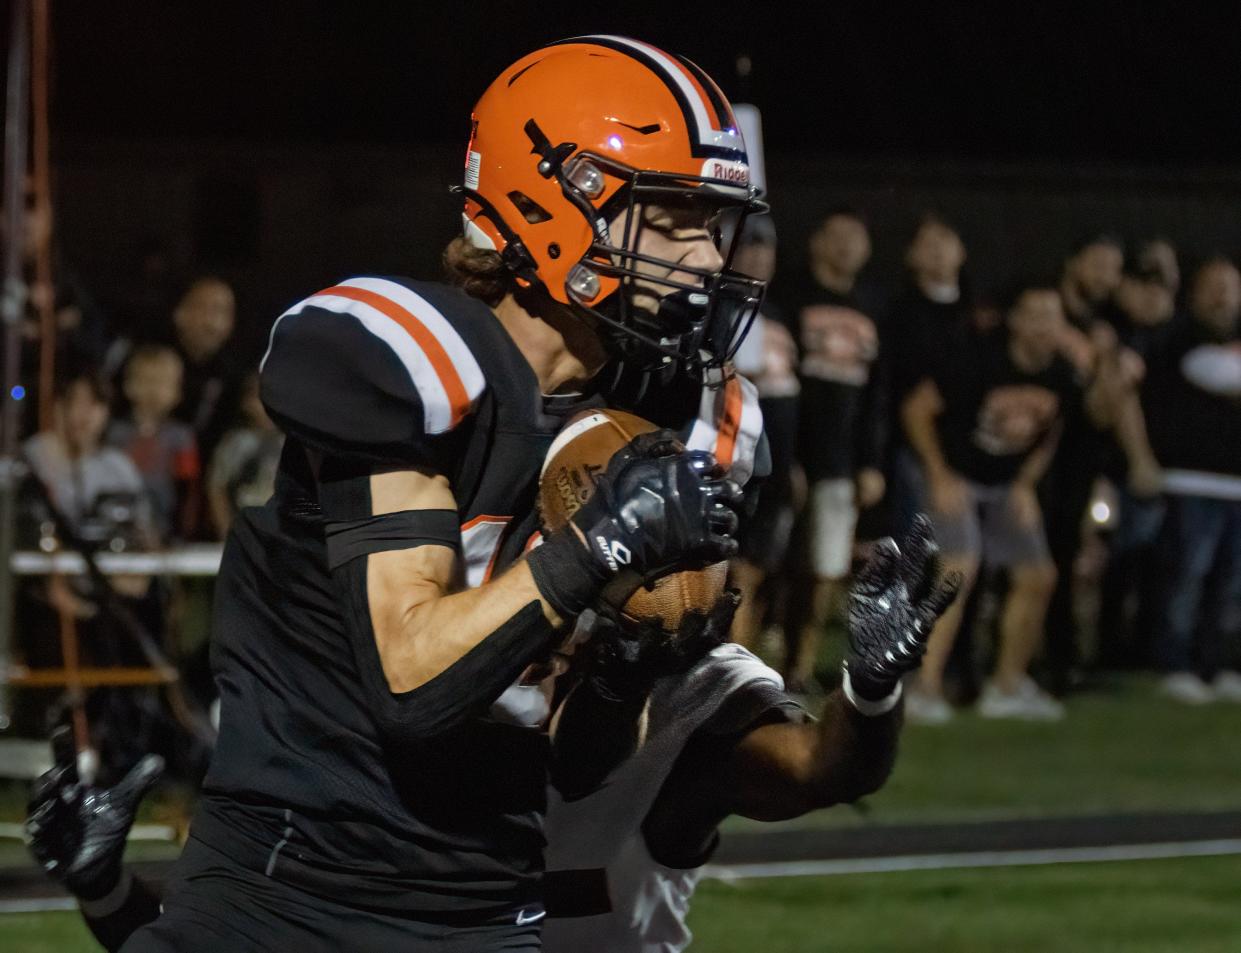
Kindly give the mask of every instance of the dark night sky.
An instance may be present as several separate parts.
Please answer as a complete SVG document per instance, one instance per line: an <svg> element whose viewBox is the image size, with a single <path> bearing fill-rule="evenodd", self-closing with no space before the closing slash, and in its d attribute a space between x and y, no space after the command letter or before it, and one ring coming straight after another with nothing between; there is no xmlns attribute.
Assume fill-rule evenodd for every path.
<svg viewBox="0 0 1241 953"><path fill-rule="evenodd" d="M203 137L284 141L461 142L471 103L502 67L543 41L584 32L625 32L688 55L710 71L734 98L752 98L763 110L769 149L821 149L835 155L953 156L967 158L1055 158L1232 164L1241 153L1241 4L1051 3L922 3L908 13L905 5L829 1L807 4L454 2L449 4L284 2L216 3L54 0L56 134L63 143L113 137ZM740 89L733 64L742 51L753 58L752 88Z"/></svg>

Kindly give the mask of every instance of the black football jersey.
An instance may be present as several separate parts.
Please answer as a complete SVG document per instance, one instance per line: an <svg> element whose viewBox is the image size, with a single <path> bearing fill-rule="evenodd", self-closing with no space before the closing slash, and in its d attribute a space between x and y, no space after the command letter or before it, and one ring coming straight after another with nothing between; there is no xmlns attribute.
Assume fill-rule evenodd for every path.
<svg viewBox="0 0 1241 953"><path fill-rule="evenodd" d="M540 713L517 686L495 699L485 713L439 737L395 747L378 726L362 673L378 659L374 645L360 650L348 637L339 594L328 568L323 525L309 460L313 454L376 466L424 467L447 476L457 501L462 550L460 585L480 586L538 543L536 492L543 459L567 415L599 403L599 397L545 399L529 366L490 308L452 288L406 279L353 278L299 302L276 321L262 366L261 391L266 408L288 437L274 497L265 507L243 511L229 537L217 594L212 660L221 694L220 743L204 786L203 806L194 831L268 850L273 876L294 878L311 890L349 891L363 903L424 913L496 916L536 897L541 864L547 745ZM691 446L712 450L742 479L748 475L762 431L757 401L749 383L735 378L681 398L681 430Z"/></svg>

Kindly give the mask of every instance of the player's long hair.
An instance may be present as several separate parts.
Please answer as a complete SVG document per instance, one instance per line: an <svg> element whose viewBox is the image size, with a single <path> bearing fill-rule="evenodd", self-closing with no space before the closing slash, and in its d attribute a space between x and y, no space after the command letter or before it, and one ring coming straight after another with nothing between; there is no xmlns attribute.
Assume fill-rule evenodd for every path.
<svg viewBox="0 0 1241 953"><path fill-rule="evenodd" d="M493 308L516 287L513 274L506 266L497 252L472 245L463 237L458 236L451 241L444 250L442 260L448 282L472 297L477 298Z"/></svg>

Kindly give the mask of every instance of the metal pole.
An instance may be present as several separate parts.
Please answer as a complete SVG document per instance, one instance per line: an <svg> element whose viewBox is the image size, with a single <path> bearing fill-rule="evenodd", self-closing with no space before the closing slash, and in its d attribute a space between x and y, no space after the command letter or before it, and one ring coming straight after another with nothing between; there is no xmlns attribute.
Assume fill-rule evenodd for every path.
<svg viewBox="0 0 1241 953"><path fill-rule="evenodd" d="M6 84L4 208L5 212L3 288L0 292L0 317L3 323L4 349L2 391L0 395L0 730L10 726L9 695L6 682L11 661L14 609L14 587L10 559L15 547L15 531L21 391L20 372L21 324L25 308L26 289L23 280L25 205L25 177L27 166L27 136L30 26L28 0L15 0L12 5L11 39Z"/></svg>
<svg viewBox="0 0 1241 953"><path fill-rule="evenodd" d="M46 216L49 225L34 251L35 263L34 283L42 292L37 302L40 320L38 421L40 430L50 430L53 424L53 385L57 336L55 312L55 288L52 270L52 241L55 225L51 195L49 129L49 68L50 52L49 0L32 0L32 18L30 80L32 135L31 140L32 188L35 206L41 216Z"/></svg>

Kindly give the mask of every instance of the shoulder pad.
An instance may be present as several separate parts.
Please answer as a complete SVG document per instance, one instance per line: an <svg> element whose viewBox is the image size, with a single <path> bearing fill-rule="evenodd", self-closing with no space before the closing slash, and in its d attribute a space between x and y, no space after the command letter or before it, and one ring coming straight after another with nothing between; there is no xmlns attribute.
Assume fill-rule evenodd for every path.
<svg viewBox="0 0 1241 953"><path fill-rule="evenodd" d="M405 283L387 278L361 277L349 279L306 298L281 315L271 330L269 346L260 365L262 400L281 429L328 449L369 447L390 449L453 430L473 411L487 384L479 363L453 323L453 318Z"/></svg>

